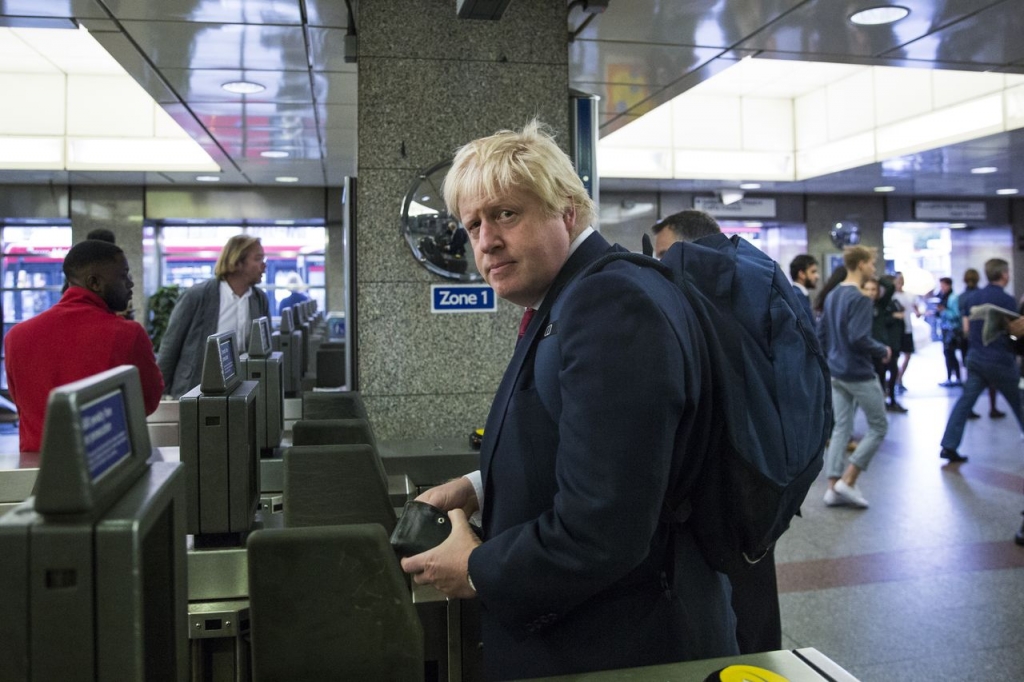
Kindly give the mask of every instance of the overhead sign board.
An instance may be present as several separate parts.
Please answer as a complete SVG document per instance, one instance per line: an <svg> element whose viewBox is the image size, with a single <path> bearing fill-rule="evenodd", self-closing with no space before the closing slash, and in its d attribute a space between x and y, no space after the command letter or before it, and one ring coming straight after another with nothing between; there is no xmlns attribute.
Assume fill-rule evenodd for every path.
<svg viewBox="0 0 1024 682"><path fill-rule="evenodd" d="M495 312L497 308L496 297L492 288L486 285L431 285L431 313L466 313Z"/></svg>
<svg viewBox="0 0 1024 682"><path fill-rule="evenodd" d="M735 218L775 218L777 214L775 198L744 198L728 205L722 204L716 197L694 197L692 207L716 217Z"/></svg>
<svg viewBox="0 0 1024 682"><path fill-rule="evenodd" d="M986 205L984 201L915 201L915 220L986 220Z"/></svg>

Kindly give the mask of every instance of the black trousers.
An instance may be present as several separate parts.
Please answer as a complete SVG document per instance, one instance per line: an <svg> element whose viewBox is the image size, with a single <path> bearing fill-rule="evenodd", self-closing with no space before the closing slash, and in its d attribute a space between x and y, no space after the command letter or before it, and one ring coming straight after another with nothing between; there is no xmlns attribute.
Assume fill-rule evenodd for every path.
<svg viewBox="0 0 1024 682"><path fill-rule="evenodd" d="M755 564L738 573L729 574L732 587L732 605L737 621L736 635L741 654L746 654L780 650L782 645L781 617L779 603L774 550L773 546L766 556Z"/></svg>

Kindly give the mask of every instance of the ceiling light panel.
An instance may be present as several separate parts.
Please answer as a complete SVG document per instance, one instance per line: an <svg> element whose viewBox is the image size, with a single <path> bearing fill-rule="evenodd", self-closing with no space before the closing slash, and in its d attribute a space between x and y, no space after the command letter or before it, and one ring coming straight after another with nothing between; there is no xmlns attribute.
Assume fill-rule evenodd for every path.
<svg viewBox="0 0 1024 682"><path fill-rule="evenodd" d="M875 99L873 73L869 70L863 70L839 81L826 86L828 121L828 135L830 141L844 139L852 135L869 130L875 126L874 107Z"/></svg>
<svg viewBox="0 0 1024 682"><path fill-rule="evenodd" d="M154 135L154 101L130 78L106 76L69 76L67 84L68 100L68 113L67 134L78 136L103 136L117 130L118 136L131 137L146 137Z"/></svg>
<svg viewBox="0 0 1024 682"><path fill-rule="evenodd" d="M62 136L65 132L65 76L61 74L36 73L26 74L16 74L0 73L0 92L11 102L16 102L17 106L0 105L0 135L51 135Z"/></svg>
<svg viewBox="0 0 1024 682"><path fill-rule="evenodd" d="M855 24L867 26L871 26L889 24L899 21L905 18L910 14L910 10L904 7L898 6L878 6L858 11L850 17L850 21Z"/></svg>
<svg viewBox="0 0 1024 682"><path fill-rule="evenodd" d="M1006 80L1004 74L998 73L976 73L936 69L928 72L932 80L933 104L937 109L1002 91L1006 86Z"/></svg>
<svg viewBox="0 0 1024 682"><path fill-rule="evenodd" d="M933 99L933 82L930 70L889 67L877 67L873 69L874 79L875 125L884 125L929 112L934 108Z"/></svg>
<svg viewBox="0 0 1024 682"><path fill-rule="evenodd" d="M15 32L15 29L0 27L0 73L59 73L58 69Z"/></svg>
<svg viewBox="0 0 1024 682"><path fill-rule="evenodd" d="M77 30L11 29L23 40L61 72L71 74L124 75L123 68L96 41L83 27Z"/></svg>
<svg viewBox="0 0 1024 682"><path fill-rule="evenodd" d="M672 102L672 125L673 135L670 141L673 146L680 149L707 149L738 150L742 148L742 129L741 100L737 97L692 95L682 102L677 99Z"/></svg>

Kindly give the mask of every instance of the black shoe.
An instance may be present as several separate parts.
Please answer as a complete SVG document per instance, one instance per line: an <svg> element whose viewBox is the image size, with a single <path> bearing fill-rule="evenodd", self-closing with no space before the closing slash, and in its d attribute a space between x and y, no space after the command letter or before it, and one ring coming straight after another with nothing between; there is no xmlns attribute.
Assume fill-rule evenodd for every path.
<svg viewBox="0 0 1024 682"><path fill-rule="evenodd" d="M1015 535L1015 542L1017 545L1024 546L1024 523Z"/></svg>
<svg viewBox="0 0 1024 682"><path fill-rule="evenodd" d="M962 386L962 383L958 381L948 380L937 384L941 387L949 388Z"/></svg>
<svg viewBox="0 0 1024 682"><path fill-rule="evenodd" d="M975 419L979 419L981 415L977 413L972 410L968 415L967 418L972 420Z"/></svg>
<svg viewBox="0 0 1024 682"><path fill-rule="evenodd" d="M959 463L968 461L968 457L960 455L955 449L947 448L943 447L940 453L941 458L949 460L950 463Z"/></svg>
<svg viewBox="0 0 1024 682"><path fill-rule="evenodd" d="M997 409L992 409L990 412L990 418L995 419L1004 418L1007 414Z"/></svg>
<svg viewBox="0 0 1024 682"><path fill-rule="evenodd" d="M909 410L898 403L894 401L887 404L885 409L890 412L903 413L907 413Z"/></svg>

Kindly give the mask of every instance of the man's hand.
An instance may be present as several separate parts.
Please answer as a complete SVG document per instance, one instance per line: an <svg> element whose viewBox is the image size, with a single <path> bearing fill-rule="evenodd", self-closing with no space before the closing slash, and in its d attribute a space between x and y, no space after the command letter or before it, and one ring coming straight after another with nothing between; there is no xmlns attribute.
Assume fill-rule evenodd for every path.
<svg viewBox="0 0 1024 682"><path fill-rule="evenodd" d="M1018 338L1024 336L1024 316L1008 322L1008 330L1009 334Z"/></svg>
<svg viewBox="0 0 1024 682"><path fill-rule="evenodd" d="M883 364L885 364L889 363L892 357L892 348L888 346L886 346L886 353L883 360Z"/></svg>
<svg viewBox="0 0 1024 682"><path fill-rule="evenodd" d="M428 503L441 510L446 512L456 509L464 510L466 517L470 516L479 509L479 503L472 483L466 477L461 477L430 489L418 496L416 500Z"/></svg>
<svg viewBox="0 0 1024 682"><path fill-rule="evenodd" d="M476 597L476 592L468 583L468 564L470 553L482 543L469 526L465 513L457 507L449 512L452 528L451 534L443 543L432 549L414 556L402 559L401 566L405 572L413 575L413 580L416 584L432 586L449 597L467 599Z"/></svg>

